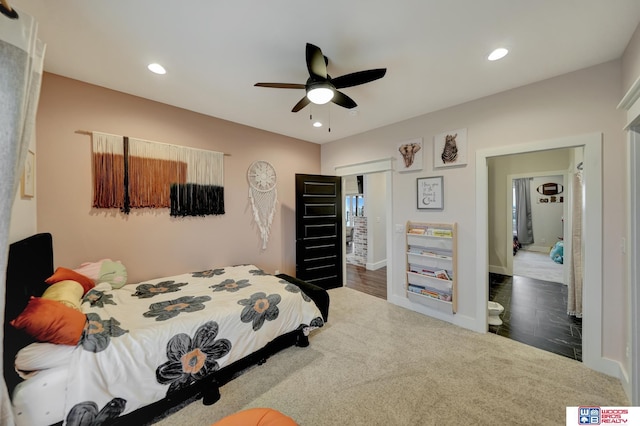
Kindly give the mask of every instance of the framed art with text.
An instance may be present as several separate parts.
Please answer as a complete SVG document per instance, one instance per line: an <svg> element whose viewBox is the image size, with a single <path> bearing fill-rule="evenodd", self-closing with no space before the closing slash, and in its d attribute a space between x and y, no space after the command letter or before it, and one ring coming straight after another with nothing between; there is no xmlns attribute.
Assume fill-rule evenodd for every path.
<svg viewBox="0 0 640 426"><path fill-rule="evenodd" d="M423 209L441 210L444 208L443 195L443 176L437 176L435 177L429 177L417 178L417 209Z"/></svg>

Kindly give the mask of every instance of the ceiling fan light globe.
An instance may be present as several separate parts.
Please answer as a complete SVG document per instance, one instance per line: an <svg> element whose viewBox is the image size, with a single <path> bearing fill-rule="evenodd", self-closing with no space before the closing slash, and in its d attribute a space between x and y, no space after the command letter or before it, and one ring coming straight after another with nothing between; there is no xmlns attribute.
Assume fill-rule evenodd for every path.
<svg viewBox="0 0 640 426"><path fill-rule="evenodd" d="M321 105L329 102L333 99L334 95L334 91L330 88L326 87L317 87L310 89L307 93L307 97L312 103Z"/></svg>

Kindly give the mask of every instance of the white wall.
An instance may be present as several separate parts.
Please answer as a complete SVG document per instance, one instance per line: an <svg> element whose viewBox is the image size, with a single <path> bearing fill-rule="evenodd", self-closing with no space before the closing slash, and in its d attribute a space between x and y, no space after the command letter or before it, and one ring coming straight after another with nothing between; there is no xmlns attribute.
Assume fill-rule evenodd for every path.
<svg viewBox="0 0 640 426"><path fill-rule="evenodd" d="M368 218L368 244L367 261L366 265L367 269L374 270L386 266L386 216L385 197L387 189L384 173L374 173L364 175L365 197L365 214Z"/></svg>
<svg viewBox="0 0 640 426"><path fill-rule="evenodd" d="M391 222L402 227L407 220L437 222L457 222L459 239L458 250L458 314L443 319L464 326L477 323L485 313L476 311L476 286L481 278L476 275L476 257L475 152L480 149L515 145L591 133L603 133L605 150L602 155L603 173L603 270L608 271L602 298L602 321L604 330L616 330L620 332L604 334L601 353L604 357L620 361L624 359L625 335L628 325L620 307L625 301L623 280L624 260L620 250L620 240L627 232L625 225L626 198L625 157L623 125L625 115L615 108L622 97L621 61L614 61L593 67L411 119L338 141L322 145L322 174L334 174L336 166L362 163L395 156L395 141L423 137L425 151L423 171L416 173L394 173L392 177L393 204ZM433 169L433 136L457 128L468 128L468 164L462 168ZM404 286L404 233L394 233L391 241L393 257L387 260L392 273L389 300L423 313L436 314L407 301ZM416 176L444 176L444 211L419 211L416 207Z"/></svg>
<svg viewBox="0 0 640 426"><path fill-rule="evenodd" d="M359 193L357 182L357 178L356 174L351 176L345 176L344 178L345 186L343 190L344 195L358 195Z"/></svg>
<svg viewBox="0 0 640 426"><path fill-rule="evenodd" d="M563 203L557 202L553 203L549 202L544 203L539 200L544 199L550 200L550 196L541 195L537 190L540 186L546 183L555 183L564 187L564 176L547 176L545 177L535 177L531 180L532 208L532 221L534 237L534 243L532 248L547 254L552 246L563 237ZM556 197L562 196L564 201L565 191Z"/></svg>

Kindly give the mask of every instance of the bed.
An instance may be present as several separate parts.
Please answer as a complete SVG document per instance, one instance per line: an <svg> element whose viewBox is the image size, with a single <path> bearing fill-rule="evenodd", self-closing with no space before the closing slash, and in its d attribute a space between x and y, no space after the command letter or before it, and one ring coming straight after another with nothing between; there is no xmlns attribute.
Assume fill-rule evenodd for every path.
<svg viewBox="0 0 640 426"><path fill-rule="evenodd" d="M270 355L291 345L307 346L309 332L322 326L328 318L329 296L324 289L284 274L275 276L267 274L254 265L233 265L119 286L104 282L85 285L81 278L71 281L83 287L78 310L65 305L64 314L84 322L78 342L74 344L78 331L64 323L64 333L55 332L55 340L29 328L46 316L46 327L59 325L58 311L65 300L49 301L48 296L55 284L67 283L66 268L54 268L52 235L42 233L12 244L9 251L5 317L4 372L18 425L143 424L182 404L201 398L205 404L215 403L220 396L219 387L250 366L264 362ZM66 279L51 281L56 275Z"/></svg>

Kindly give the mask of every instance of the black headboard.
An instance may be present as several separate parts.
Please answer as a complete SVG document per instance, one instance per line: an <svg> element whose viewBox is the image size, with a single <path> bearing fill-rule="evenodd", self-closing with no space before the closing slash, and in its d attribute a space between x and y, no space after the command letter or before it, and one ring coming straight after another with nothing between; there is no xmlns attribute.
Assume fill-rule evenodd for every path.
<svg viewBox="0 0 640 426"><path fill-rule="evenodd" d="M22 379L15 373L14 364L15 356L20 349L35 341L25 333L12 327L9 322L18 316L26 306L31 296L41 296L46 288L45 280L53 274L53 250L52 235L48 233L40 233L14 243L10 245L6 275L6 298L4 324L4 344L3 348L4 362L4 376L10 393Z"/></svg>

